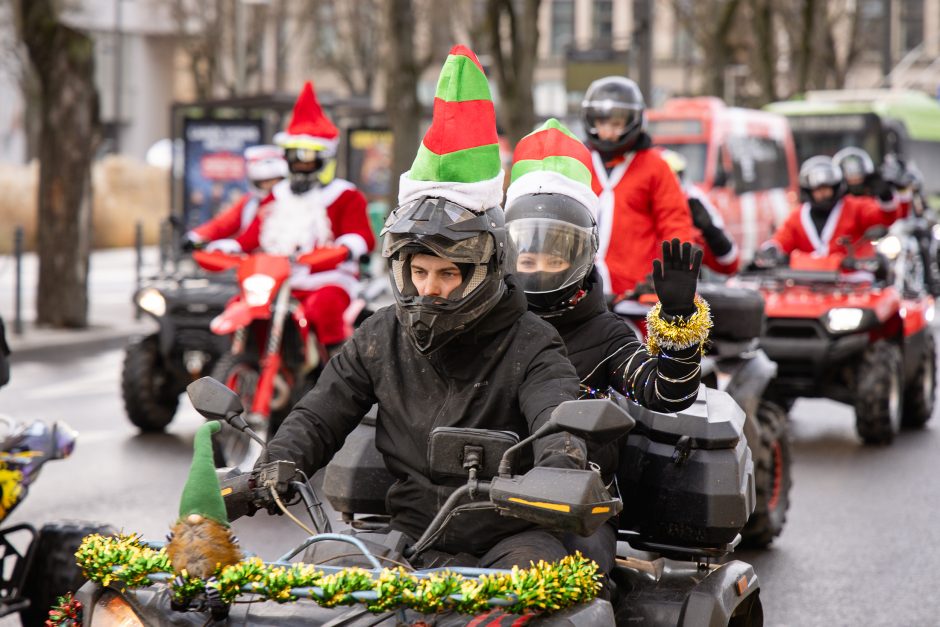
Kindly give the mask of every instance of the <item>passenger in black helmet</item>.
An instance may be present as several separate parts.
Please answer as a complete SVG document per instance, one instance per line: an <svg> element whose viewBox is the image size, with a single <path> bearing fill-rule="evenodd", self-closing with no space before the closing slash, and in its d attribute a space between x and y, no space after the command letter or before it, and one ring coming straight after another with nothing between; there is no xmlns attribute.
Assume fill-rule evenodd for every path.
<svg viewBox="0 0 940 627"><path fill-rule="evenodd" d="M654 410L668 412L684 410L693 403L699 389L701 344L707 338L710 320L705 302L695 299L696 281L703 253L677 240L662 243L663 260L654 262L653 280L661 304L649 315L650 345L641 343L621 318L607 309L602 281L593 264L597 246L597 229L593 216L599 200L590 187L590 153L554 118L522 140L515 150L511 184L507 192L506 217L507 232L514 245L509 262L532 310L558 330L579 377L581 397L605 396L612 390ZM606 574L613 565L616 542L615 524L609 524L587 539L567 534L565 545L594 559ZM598 464L605 479L611 479L617 468L619 442L589 447L588 460ZM673 335L680 328L690 332L681 341Z"/></svg>

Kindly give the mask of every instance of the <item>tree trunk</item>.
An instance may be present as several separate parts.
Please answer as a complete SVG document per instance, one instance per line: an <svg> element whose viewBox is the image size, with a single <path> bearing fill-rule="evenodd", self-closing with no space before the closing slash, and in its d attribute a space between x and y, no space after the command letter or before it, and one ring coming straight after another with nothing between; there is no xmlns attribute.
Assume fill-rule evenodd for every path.
<svg viewBox="0 0 940 627"><path fill-rule="evenodd" d="M774 35L773 20L773 6L771 0L753 0L753 12L756 38L758 43L758 57L757 61L758 75L758 82L761 87L762 95L760 104L777 101L776 86L776 70L777 54Z"/></svg>
<svg viewBox="0 0 940 627"><path fill-rule="evenodd" d="M802 23L802 31L799 51L799 65L797 79L797 93L803 93L807 90L809 82L809 75L812 58L813 43L815 26L816 6L815 0L803 0Z"/></svg>
<svg viewBox="0 0 940 627"><path fill-rule="evenodd" d="M535 66L539 33L538 28L538 13L541 0L524 0L520 3L512 0L488 0L486 19L490 52L492 57L500 96L500 109L502 126L513 146L526 135L532 131L536 121L533 97L533 77ZM505 15L509 22L509 37L502 37L502 19ZM521 15L517 13L517 8L521 8ZM503 48L508 44L508 49Z"/></svg>
<svg viewBox="0 0 940 627"><path fill-rule="evenodd" d="M725 72L727 67L732 59L732 50L728 40L741 0L730 0L723 4L713 35L714 44L705 48L706 57L705 64L707 71L707 87L708 93L723 98L725 91Z"/></svg>
<svg viewBox="0 0 940 627"><path fill-rule="evenodd" d="M20 0L21 36L37 74L41 92L40 171L38 207L38 250L40 267L37 303L37 323L64 328L87 327L88 298L87 285L91 237L92 211L91 164L99 134L98 97L94 83L93 43L89 37L62 24L59 19L54 0Z"/></svg>
<svg viewBox="0 0 940 627"><path fill-rule="evenodd" d="M387 0L386 5L386 41L388 45L388 54L386 58L386 107L389 126L394 132L393 142L392 177L389 190L391 206L397 205L399 175L410 169L420 143L419 128L422 110L417 96L421 67L415 58L414 29L414 12L411 0Z"/></svg>

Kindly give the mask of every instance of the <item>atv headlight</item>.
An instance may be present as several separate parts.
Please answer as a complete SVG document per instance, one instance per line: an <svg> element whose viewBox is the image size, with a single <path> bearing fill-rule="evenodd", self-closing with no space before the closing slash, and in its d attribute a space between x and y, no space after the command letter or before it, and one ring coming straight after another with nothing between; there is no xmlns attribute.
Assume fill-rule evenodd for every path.
<svg viewBox="0 0 940 627"><path fill-rule="evenodd" d="M272 289L274 288L276 282L272 277L261 274L254 274L245 278L242 282L242 287L244 291L246 303L250 306L263 306L269 301Z"/></svg>
<svg viewBox="0 0 940 627"><path fill-rule="evenodd" d="M901 239L894 235L888 235L877 242L876 247L877 251L891 260L896 259L901 252L902 248Z"/></svg>
<svg viewBox="0 0 940 627"><path fill-rule="evenodd" d="M826 325L831 332L843 332L856 330L860 327L865 316L865 310L858 308L836 308L829 311L826 316Z"/></svg>
<svg viewBox="0 0 940 627"><path fill-rule="evenodd" d="M145 288L139 292L136 299L139 307L143 310L156 317L162 317L166 311L166 300L159 290L152 288Z"/></svg>

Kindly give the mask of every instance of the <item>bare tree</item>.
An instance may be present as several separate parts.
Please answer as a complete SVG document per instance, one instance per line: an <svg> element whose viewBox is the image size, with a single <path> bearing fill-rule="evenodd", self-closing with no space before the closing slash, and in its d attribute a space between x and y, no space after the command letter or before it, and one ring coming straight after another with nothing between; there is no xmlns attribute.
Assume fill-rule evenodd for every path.
<svg viewBox="0 0 940 627"><path fill-rule="evenodd" d="M728 66L737 60L734 46L731 40L735 32L740 32L736 27L742 0L701 0L693 2L686 0L673 0L673 6L678 21L690 34L696 45L703 53L704 60L702 69L705 76L705 93L720 96L725 93L725 71Z"/></svg>
<svg viewBox="0 0 940 627"><path fill-rule="evenodd" d="M100 136L97 92L94 81L93 42L88 36L62 24L55 0L17 0L19 32L37 76L40 89L41 130L39 148L40 171L38 209L38 250L40 266L37 305L37 323L67 328L87 327L88 296L87 285L91 237L92 211L91 162Z"/></svg>
<svg viewBox="0 0 940 627"><path fill-rule="evenodd" d="M501 101L499 116L513 146L534 128L535 122L533 95L533 81L539 35L538 26L538 14L541 0L487 0L484 30L487 36L487 49L491 57Z"/></svg>
<svg viewBox="0 0 940 627"><path fill-rule="evenodd" d="M318 28L312 43L312 52L316 67L325 66L334 72L343 82L351 94L361 96L371 96L381 65L381 38L376 35L381 31L382 9L382 0L361 0L354 2L339 0L318 0L315 13Z"/></svg>

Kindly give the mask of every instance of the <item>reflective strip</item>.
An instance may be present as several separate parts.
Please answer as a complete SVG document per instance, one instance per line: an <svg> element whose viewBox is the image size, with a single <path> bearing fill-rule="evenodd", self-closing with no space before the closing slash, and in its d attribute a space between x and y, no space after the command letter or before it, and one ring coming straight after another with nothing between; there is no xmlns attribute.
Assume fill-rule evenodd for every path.
<svg viewBox="0 0 940 627"><path fill-rule="evenodd" d="M515 497L508 497L509 502L514 502L549 510L563 512L570 512L570 507L569 505L544 502L529 501Z"/></svg>

